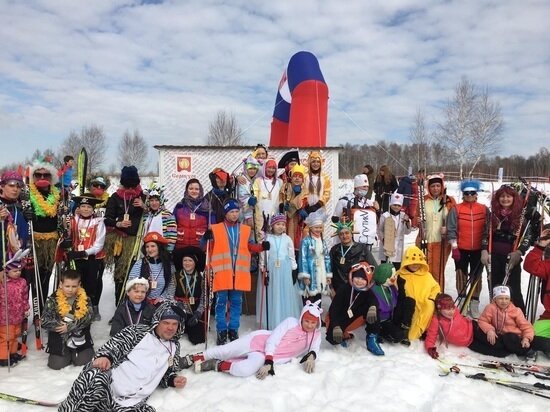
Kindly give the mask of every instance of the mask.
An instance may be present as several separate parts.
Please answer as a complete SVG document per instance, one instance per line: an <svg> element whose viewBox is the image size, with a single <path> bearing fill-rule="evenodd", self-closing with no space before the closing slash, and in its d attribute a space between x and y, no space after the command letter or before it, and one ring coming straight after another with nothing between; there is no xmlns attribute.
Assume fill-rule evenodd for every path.
<svg viewBox="0 0 550 412"><path fill-rule="evenodd" d="M358 190L356 191L358 192L356 192L358 196L362 197L366 197L366 196L368 192L368 190L360 189Z"/></svg>
<svg viewBox="0 0 550 412"><path fill-rule="evenodd" d="M95 197L99 197L103 195L105 191L105 189L97 187L92 189L91 192Z"/></svg>

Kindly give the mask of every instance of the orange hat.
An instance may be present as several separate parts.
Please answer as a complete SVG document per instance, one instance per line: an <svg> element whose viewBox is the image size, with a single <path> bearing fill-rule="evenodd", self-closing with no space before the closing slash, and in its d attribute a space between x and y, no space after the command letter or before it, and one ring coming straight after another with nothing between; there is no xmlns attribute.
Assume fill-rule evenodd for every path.
<svg viewBox="0 0 550 412"><path fill-rule="evenodd" d="M145 244L149 242L154 242L158 244L162 244L166 245L170 242L160 234L157 232L152 231L154 232L151 232L147 233L143 239L143 243Z"/></svg>

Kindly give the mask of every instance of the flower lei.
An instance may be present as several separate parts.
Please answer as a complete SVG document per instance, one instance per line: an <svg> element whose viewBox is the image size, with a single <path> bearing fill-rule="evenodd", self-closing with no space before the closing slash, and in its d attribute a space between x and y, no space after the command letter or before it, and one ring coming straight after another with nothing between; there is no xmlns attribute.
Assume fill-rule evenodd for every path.
<svg viewBox="0 0 550 412"><path fill-rule="evenodd" d="M29 183L30 193L30 199L35 212L35 215L39 217L53 217L57 215L57 212L59 200L59 193L58 189L51 185L50 193L45 200L44 197L38 190L34 183Z"/></svg>
<svg viewBox="0 0 550 412"><path fill-rule="evenodd" d="M88 300L85 291L82 287L79 287L77 291L76 304L76 309L74 313L75 319L78 320L82 319L88 312ZM56 300L58 307L58 312L62 319L63 318L70 313L72 308L62 290L59 287L56 292Z"/></svg>

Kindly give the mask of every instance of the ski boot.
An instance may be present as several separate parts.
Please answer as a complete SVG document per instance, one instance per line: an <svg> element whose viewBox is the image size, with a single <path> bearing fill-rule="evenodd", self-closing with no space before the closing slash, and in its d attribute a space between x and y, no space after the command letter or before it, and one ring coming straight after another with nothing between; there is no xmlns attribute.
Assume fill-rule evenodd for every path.
<svg viewBox="0 0 550 412"><path fill-rule="evenodd" d="M228 337L230 342L231 342L238 339L239 338L238 331L236 330L232 330L230 329L228 333Z"/></svg>
<svg viewBox="0 0 550 412"><path fill-rule="evenodd" d="M228 332L226 330L224 331L218 331L217 336L216 344L219 346L223 345L228 342L227 341L228 336Z"/></svg>
<svg viewBox="0 0 550 412"><path fill-rule="evenodd" d="M208 371L218 371L218 366L221 361L220 361L216 359L211 359L207 360L204 360L199 362L195 362L194 367L194 369L196 373L200 373Z"/></svg>
<svg viewBox="0 0 550 412"><path fill-rule="evenodd" d="M369 333L371 334L368 334L366 342L367 350L377 356L384 356L385 354L381 347L380 346L377 339L377 335L373 333Z"/></svg>
<svg viewBox="0 0 550 412"><path fill-rule="evenodd" d="M536 362L537 358L537 351L533 350L534 349L530 349L526 352L525 356L525 360L528 362Z"/></svg>
<svg viewBox="0 0 550 412"><path fill-rule="evenodd" d="M333 330L332 332L333 336L333 341L337 344L338 344L342 343L343 339L343 331L341 327L340 326L336 326Z"/></svg>
<svg viewBox="0 0 550 412"><path fill-rule="evenodd" d="M200 353L194 354L195 355L189 354L180 357L180 362L179 364L182 369L187 369L194 365L197 361L198 362L204 361L204 357L201 351Z"/></svg>

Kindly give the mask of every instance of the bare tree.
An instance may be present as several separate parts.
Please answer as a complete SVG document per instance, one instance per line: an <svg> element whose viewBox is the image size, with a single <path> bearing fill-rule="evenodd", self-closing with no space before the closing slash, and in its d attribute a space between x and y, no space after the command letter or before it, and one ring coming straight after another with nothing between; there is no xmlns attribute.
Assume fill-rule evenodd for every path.
<svg viewBox="0 0 550 412"><path fill-rule="evenodd" d="M492 102L486 89L480 93L474 84L463 77L455 89L455 95L447 104L444 110L444 121L437 124L436 138L452 155L459 165L459 177L463 178L465 165L470 163L473 165L470 171L470 175L482 156L494 153L497 141L502 131L503 123L499 104Z"/></svg>
<svg viewBox="0 0 550 412"><path fill-rule="evenodd" d="M209 132L207 140L207 145L222 146L233 146L242 145L242 140L243 134L242 130L238 125L234 115L231 113L229 114L225 111L218 111L215 120L209 124Z"/></svg>
<svg viewBox="0 0 550 412"><path fill-rule="evenodd" d="M63 141L59 150L59 158L61 159L66 155L72 155L76 160L81 149L85 147L88 157L88 162L87 173L89 174L97 171L104 161L106 146L106 137L102 127L92 124L93 125L83 127L79 135L75 130L70 132L68 137Z"/></svg>
<svg viewBox="0 0 550 412"><path fill-rule="evenodd" d="M120 166L134 165L140 171L145 172L145 168L147 164L148 154L148 146L145 140L138 130L134 130L133 135L127 130L126 130L121 139L118 146L118 158Z"/></svg>
<svg viewBox="0 0 550 412"><path fill-rule="evenodd" d="M418 107L413 123L409 131L410 133L410 138L416 150L416 170L419 170L427 166L429 159L429 152L428 148L430 139L429 138L429 133L427 128L423 111Z"/></svg>
<svg viewBox="0 0 550 412"><path fill-rule="evenodd" d="M475 115L471 130L472 141L474 144L474 150L472 150L472 156L473 164L468 175L471 175L480 160L484 155L493 154L498 150L500 142L498 138L502 132L504 124L502 118L500 106L498 102L493 102L490 97L487 86L479 95L477 101Z"/></svg>

